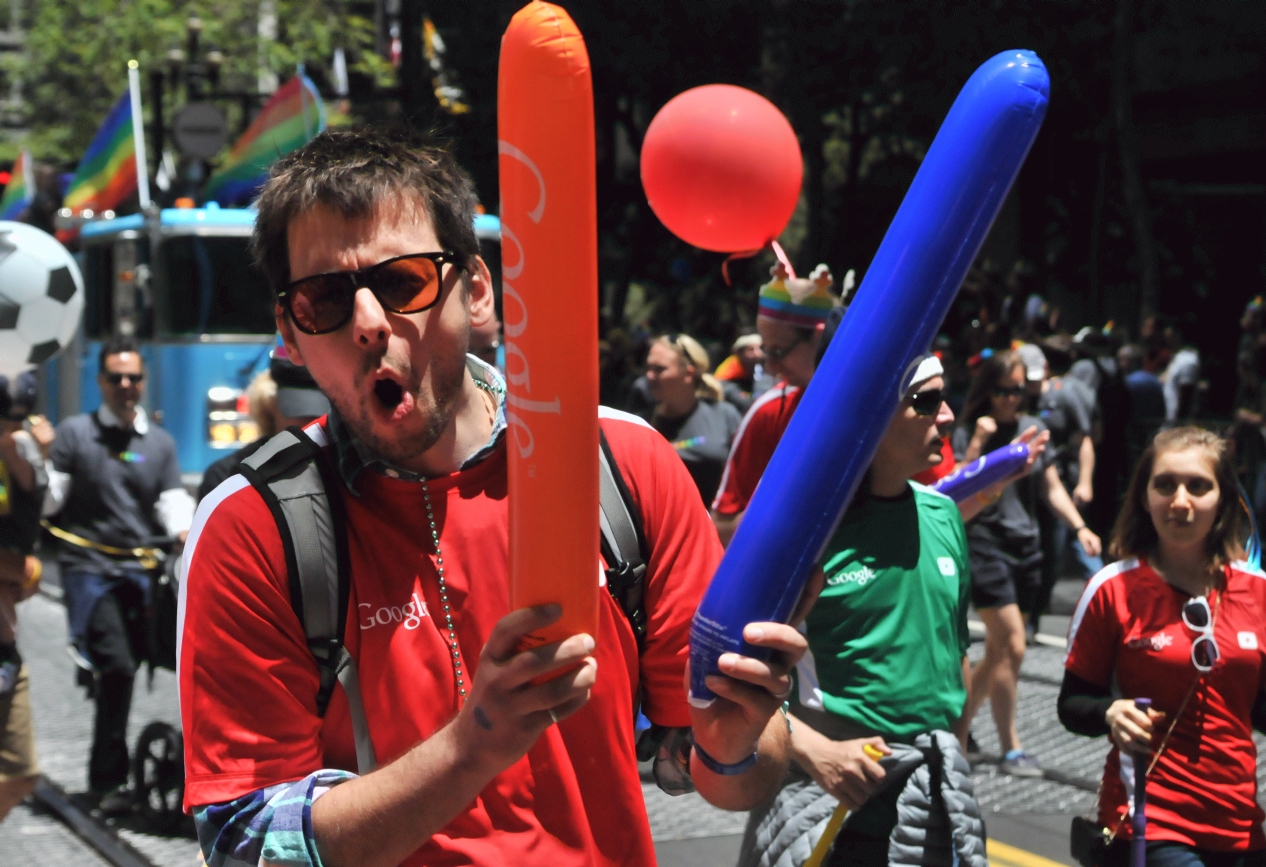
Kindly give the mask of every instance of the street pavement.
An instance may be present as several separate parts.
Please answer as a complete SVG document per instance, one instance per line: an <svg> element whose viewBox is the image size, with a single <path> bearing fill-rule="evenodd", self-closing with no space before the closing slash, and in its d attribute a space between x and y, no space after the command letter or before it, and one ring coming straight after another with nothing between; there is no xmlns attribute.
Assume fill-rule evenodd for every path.
<svg viewBox="0 0 1266 867"><path fill-rule="evenodd" d="M18 646L30 673L32 704L39 760L43 773L70 795L87 790L87 759L92 730L93 708L82 689L74 685L75 667L66 651L68 643L65 610L59 602L42 594L19 605ZM105 861L79 841L67 827L29 802L18 807L0 827L0 867L82 865L106 865ZM157 720L179 725L174 673L158 669L154 677L152 692L147 686L145 673L138 675L129 725L129 743L133 748L145 724ZM195 841L190 837L171 837L144 832L135 821L115 827L116 834L156 865L164 867L196 867L200 862Z"/></svg>
<svg viewBox="0 0 1266 867"><path fill-rule="evenodd" d="M1068 865L1068 827L1072 816L1090 809L1107 748L1105 739L1080 738L1066 733L1055 717L1055 701L1062 672L1063 650L1040 646L1029 650L1019 696L1018 723L1025 746L1038 755L1048 773L1048 779L1021 779L998 772L999 745L987 705L975 719L973 730L985 756L974 767L973 780L990 836L1050 860ZM696 795L671 798L649 785L645 786L647 807L661 867L727 867L734 864L740 845L745 816L713 809ZM972 646L972 658L980 657L984 647L979 641Z"/></svg>
<svg viewBox="0 0 1266 867"><path fill-rule="evenodd" d="M1068 825L1072 816L1090 809L1107 748L1105 740L1071 736L1059 725L1054 711L1062 670L1063 649L1039 645L1028 650L1019 693L1018 725L1026 748L1038 755L1047 774L1039 780L1008 777L997 772L998 743L987 705L975 719L973 730L985 756L976 764L973 777L991 838L1024 851L990 856L996 867L1043 867L1042 858L1068 865ZM73 664L66 653L66 616L59 602L41 594L19 607L19 645L31 673L33 706L39 755L44 773L70 794L86 789L86 764L93 708L73 682ZM746 816L714 809L696 795L669 797L650 783L642 784L660 867L731 867L738 853ZM0 827L0 867L82 865L90 867L107 864L55 818L30 803L18 807ZM149 833L134 821L115 828L121 838L160 867L197 867L200 859L192 836L166 836ZM139 676L128 738L133 745L145 724L158 719L178 726L175 676L170 671L156 671L152 691L146 688L144 675ZM1061 586L1057 605L1069 607L1080 585ZM1042 627L1051 632L1062 621L1047 619ZM976 641L971 654L977 659L984 646ZM1266 769L1259 761L1259 787ZM1259 738L1259 750L1266 746L1266 739Z"/></svg>

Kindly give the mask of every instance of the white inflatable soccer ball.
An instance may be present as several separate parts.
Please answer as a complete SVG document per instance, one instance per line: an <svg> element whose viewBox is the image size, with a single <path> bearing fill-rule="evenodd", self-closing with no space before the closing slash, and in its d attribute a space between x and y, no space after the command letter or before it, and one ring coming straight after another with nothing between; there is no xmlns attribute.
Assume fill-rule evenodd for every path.
<svg viewBox="0 0 1266 867"><path fill-rule="evenodd" d="M77 330L84 302L84 284L79 268L68 250L52 236L28 224L0 220L0 373L10 377L50 359L71 342Z"/></svg>

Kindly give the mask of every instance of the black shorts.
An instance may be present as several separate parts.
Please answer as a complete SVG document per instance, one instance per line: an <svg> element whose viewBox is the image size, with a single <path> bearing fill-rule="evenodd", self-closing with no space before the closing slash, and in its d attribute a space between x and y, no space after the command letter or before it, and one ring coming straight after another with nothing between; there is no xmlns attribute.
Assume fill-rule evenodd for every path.
<svg viewBox="0 0 1266 867"><path fill-rule="evenodd" d="M1039 539L1000 540L980 534L972 534L968 536L971 567L971 590L972 604L976 609L997 608L1010 604L1018 604L1022 611L1028 611L1041 585L1041 565L1043 560Z"/></svg>

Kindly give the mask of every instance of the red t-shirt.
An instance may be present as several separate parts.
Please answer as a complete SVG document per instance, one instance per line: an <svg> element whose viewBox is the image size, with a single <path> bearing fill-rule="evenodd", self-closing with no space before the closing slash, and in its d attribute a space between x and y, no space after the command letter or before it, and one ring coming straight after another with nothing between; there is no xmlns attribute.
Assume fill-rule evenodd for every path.
<svg viewBox="0 0 1266 867"><path fill-rule="evenodd" d="M941 479L946 477L952 473L955 467L955 457L949 437L943 437L941 443L941 454L942 458L940 463L920 472L913 476L912 480L920 484L931 486Z"/></svg>
<svg viewBox="0 0 1266 867"><path fill-rule="evenodd" d="M1252 850L1266 846L1262 828L1263 814L1256 801L1256 749L1251 736L1250 710L1263 684L1263 653L1266 649L1266 576L1239 562L1226 569L1227 588L1219 605L1215 592L1208 601L1217 608L1214 636L1222 657L1193 692L1157 765L1147 779L1147 839L1173 841L1217 851ZM1090 580L1076 608L1069 632L1067 671L1103 687L1115 682L1121 697L1151 697L1155 709L1168 715L1158 725L1154 741L1158 745L1198 673L1191 660L1191 643L1200 634L1185 626L1180 611L1190 597L1165 582L1144 560L1132 559L1112 564ZM1114 829L1133 791L1133 759L1113 747L1107 757L1100 799L1100 822ZM1131 829L1127 820L1121 833L1128 837Z"/></svg>
<svg viewBox="0 0 1266 867"><path fill-rule="evenodd" d="M712 508L721 515L732 516L742 512L746 509L759 481L799 402L804 389L783 385L766 392L757 399L748 410L735 436Z"/></svg>
<svg viewBox="0 0 1266 867"><path fill-rule="evenodd" d="M691 723L683 685L690 619L723 552L689 474L669 443L638 418L603 408L601 425L641 516L650 553L645 586L648 627L640 665L635 637L621 608L607 593L601 593L597 683L585 708L545 732L526 756L491 781L473 804L403 863L410 865L606 865L655 863L634 750L633 699L640 684L645 715L660 725L683 728ZM185 808L226 801L327 768L355 770L356 762L346 697L336 689L324 720L314 712L318 673L290 603L283 548L273 517L255 490L236 475L203 502L190 537L179 670L186 765ZM357 476L358 497L344 490L352 578L346 646L357 662L370 735L380 764L388 763L437 731L459 711L454 674L445 642L435 566L420 484L365 471ZM496 622L509 612L506 454L504 444L473 468L429 482L459 644L471 677L477 677L478 656ZM324 440L325 430L314 425L307 430Z"/></svg>

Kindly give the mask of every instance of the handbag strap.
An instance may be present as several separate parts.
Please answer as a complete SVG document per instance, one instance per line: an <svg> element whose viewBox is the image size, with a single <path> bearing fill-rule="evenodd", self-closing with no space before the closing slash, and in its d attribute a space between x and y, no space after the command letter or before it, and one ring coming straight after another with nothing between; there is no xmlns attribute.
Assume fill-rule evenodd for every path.
<svg viewBox="0 0 1266 867"><path fill-rule="evenodd" d="M1165 749L1175 728L1197 687L1203 681L1204 675L1202 671L1193 681L1164 735L1145 772L1145 778L1152 773ZM1106 839L1107 844L1111 845L1123 827L1128 815L1128 808L1118 820L1116 826ZM1223 593L1219 592L1216 597L1210 622L1210 635L1216 626L1216 619ZM1096 808L1102 789L1102 780L1096 798Z"/></svg>

